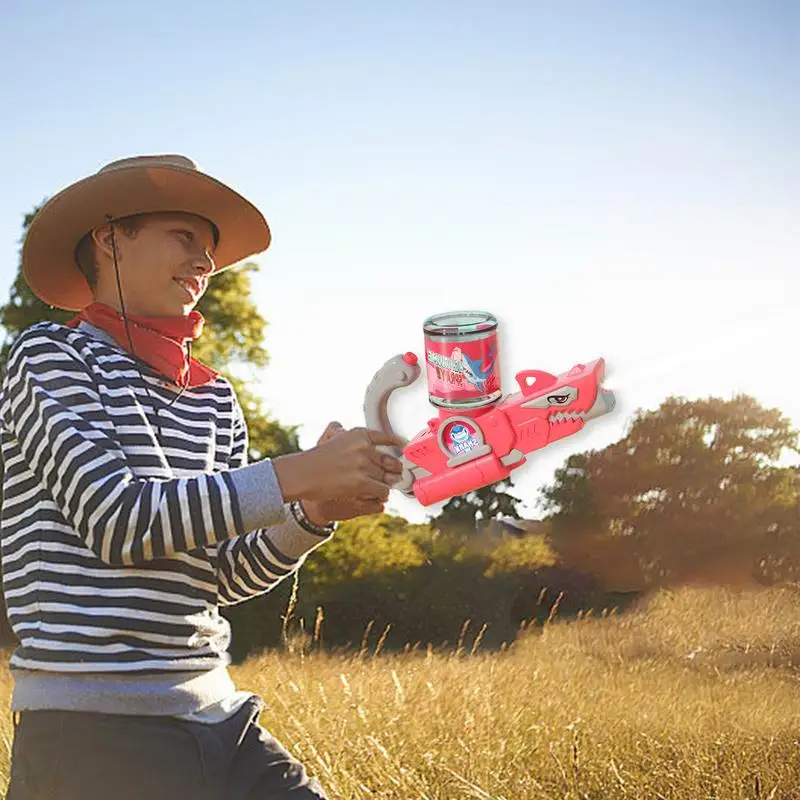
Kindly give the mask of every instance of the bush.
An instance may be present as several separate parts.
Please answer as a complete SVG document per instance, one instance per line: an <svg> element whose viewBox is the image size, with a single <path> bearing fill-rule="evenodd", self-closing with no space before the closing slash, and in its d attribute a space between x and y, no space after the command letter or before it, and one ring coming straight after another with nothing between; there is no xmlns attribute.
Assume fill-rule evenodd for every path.
<svg viewBox="0 0 800 800"><path fill-rule="evenodd" d="M408 645L451 645L457 642L465 624L473 637L486 625L481 641L484 647L494 647L514 639L522 617L513 609L526 607L527 580L554 560L546 541L539 535L501 537L496 534L475 535L471 540L445 534L430 525L410 525L400 517L385 515L343 522L332 540L311 554L299 573L296 598L292 596L293 580L289 580L267 594L225 611L234 629L232 653L238 662L257 649L279 645L284 634L313 633L321 609L324 620L320 639L328 646L360 647L369 633L369 647L375 647L379 638L384 649L400 649ZM285 626L287 610L291 612L291 622Z"/></svg>
<svg viewBox="0 0 800 800"><path fill-rule="evenodd" d="M295 597L293 579L289 579L268 594L225 610L234 630L232 652L237 663L255 650L279 645L285 637L299 634L316 635L317 618L322 617L320 644L360 649L366 637L368 647L395 650L414 645L454 646L469 621L465 648L483 628L481 647L492 648L513 640L522 622L545 621L560 593L558 613L562 616L573 615L592 604L596 607L617 604L586 576L559 568L545 537L537 533L516 536L493 533L476 534L470 539L445 534L430 525L410 525L402 518L384 515L344 522L330 541L309 556L299 573Z"/></svg>

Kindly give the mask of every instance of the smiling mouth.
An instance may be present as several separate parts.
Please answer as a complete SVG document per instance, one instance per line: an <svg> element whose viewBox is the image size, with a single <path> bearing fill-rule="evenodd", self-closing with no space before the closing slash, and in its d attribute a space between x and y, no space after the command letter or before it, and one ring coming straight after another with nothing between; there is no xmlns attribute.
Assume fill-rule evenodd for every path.
<svg viewBox="0 0 800 800"><path fill-rule="evenodd" d="M200 296L200 288L197 282L187 279L174 278L174 280L193 300Z"/></svg>

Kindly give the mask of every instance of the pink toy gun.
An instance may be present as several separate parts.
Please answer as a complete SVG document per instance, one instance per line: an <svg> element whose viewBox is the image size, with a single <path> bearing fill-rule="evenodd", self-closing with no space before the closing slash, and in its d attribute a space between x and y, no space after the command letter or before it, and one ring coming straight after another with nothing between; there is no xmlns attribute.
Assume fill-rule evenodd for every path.
<svg viewBox="0 0 800 800"><path fill-rule="evenodd" d="M427 506L503 480L526 462L526 455L582 430L586 422L612 411L616 403L612 392L602 388L605 361L601 358L586 364L578 364L559 376L532 369L515 374L519 392L503 397L500 391L497 354L496 319L486 312L453 312L428 318L425 323L426 349L430 403L438 407L439 414L401 450L382 447L402 460L404 467L400 482L393 487ZM376 373L367 390L364 403L366 426L395 435L388 417L389 397L396 389L410 385L422 374L416 354L410 352L394 356Z"/></svg>

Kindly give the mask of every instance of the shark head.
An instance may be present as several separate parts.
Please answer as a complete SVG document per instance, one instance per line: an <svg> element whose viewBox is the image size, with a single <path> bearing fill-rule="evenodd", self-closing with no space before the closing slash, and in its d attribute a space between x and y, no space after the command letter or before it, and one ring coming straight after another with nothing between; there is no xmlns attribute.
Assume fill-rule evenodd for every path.
<svg viewBox="0 0 800 800"><path fill-rule="evenodd" d="M615 408L616 401L613 392L601 386L605 375L605 363L603 359L599 359L587 365L578 364L566 373L556 376L538 372L520 373L517 378L523 393L529 395L529 399L519 404L524 408L532 408L545 410L551 426L564 426L564 434L570 433L574 427L581 426L587 421L611 412ZM527 377L533 375L537 382L532 386L526 383Z"/></svg>
<svg viewBox="0 0 800 800"><path fill-rule="evenodd" d="M479 385L487 381L492 374L494 366L494 343L492 343L485 361L480 358L471 358L465 353L459 349L463 373L467 381L475 385Z"/></svg>

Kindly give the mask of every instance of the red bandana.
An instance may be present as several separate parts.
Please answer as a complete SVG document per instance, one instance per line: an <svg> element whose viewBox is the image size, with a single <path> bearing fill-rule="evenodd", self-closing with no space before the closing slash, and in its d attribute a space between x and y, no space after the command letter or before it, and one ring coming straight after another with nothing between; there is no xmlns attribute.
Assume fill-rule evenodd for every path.
<svg viewBox="0 0 800 800"><path fill-rule="evenodd" d="M188 387L194 387L210 383L218 377L218 373L194 358L189 359L185 350L185 342L197 339L202 332L205 320L199 311L193 310L188 317L147 317L127 315L131 338L135 351L135 355L162 375L182 387L186 384L188 373ZM114 309L102 303L92 303L66 325L76 327L84 320L92 325L109 333L126 352L131 352L122 315Z"/></svg>

